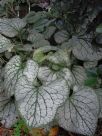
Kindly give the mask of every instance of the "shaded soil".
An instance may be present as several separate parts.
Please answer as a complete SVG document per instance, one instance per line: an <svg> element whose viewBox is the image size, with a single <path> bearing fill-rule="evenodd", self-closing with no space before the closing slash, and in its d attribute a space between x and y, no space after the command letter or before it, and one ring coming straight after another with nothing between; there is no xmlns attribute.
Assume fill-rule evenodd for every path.
<svg viewBox="0 0 102 136"><path fill-rule="evenodd" d="M1 125L0 130L0 136L13 136L13 128L9 129L5 128ZM83 135L77 134L66 131L64 129L60 128L59 129L58 135L52 135L55 136L85 136ZM99 119L97 128L96 132L94 136L102 136L102 119ZM21 136L32 136L30 134L26 135L22 130L21 132Z"/></svg>

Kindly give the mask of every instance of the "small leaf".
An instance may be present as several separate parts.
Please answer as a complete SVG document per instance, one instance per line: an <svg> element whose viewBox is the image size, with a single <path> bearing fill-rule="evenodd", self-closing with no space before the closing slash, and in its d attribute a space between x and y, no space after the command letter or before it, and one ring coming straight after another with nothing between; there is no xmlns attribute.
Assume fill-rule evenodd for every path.
<svg viewBox="0 0 102 136"><path fill-rule="evenodd" d="M58 31L54 36L56 43L60 44L68 40L69 38L68 32L64 30L60 30L62 31Z"/></svg>
<svg viewBox="0 0 102 136"><path fill-rule="evenodd" d="M0 34L0 53L10 50L11 50L14 46L9 39L6 38Z"/></svg>
<svg viewBox="0 0 102 136"><path fill-rule="evenodd" d="M62 80L58 80L50 83L46 85L44 85L38 77L37 78L38 73L35 69L35 67L38 65L35 65L36 63L30 65L30 63L33 63L33 61L28 61L27 64L29 63L29 67L27 66L28 68L25 67L24 72L24 74L26 70L26 75L22 76L18 81L16 87L16 99L18 106L18 108L21 114L24 118L29 126L32 127L40 127L43 125L45 125L50 122L54 118L57 108L64 102L66 98L66 94L68 93L68 88L69 87L65 86L65 82Z"/></svg>
<svg viewBox="0 0 102 136"><path fill-rule="evenodd" d="M23 28L27 25L26 24L23 19L17 18L14 18L10 19L0 19L0 33L6 36L11 37L15 37L21 30Z"/></svg>
<svg viewBox="0 0 102 136"><path fill-rule="evenodd" d="M64 66L65 68L65 66L69 67L71 65L70 56L70 50L66 49L68 50L64 49L63 50L59 50L53 54L48 56L47 59L48 60L52 63L55 64L62 66Z"/></svg>
<svg viewBox="0 0 102 136"><path fill-rule="evenodd" d="M73 90L73 92L69 99L68 97L66 104L59 108L56 114L56 119L57 119L60 126L69 131L89 136L94 134L96 129L98 117L99 107L98 101L97 97L95 93L91 88L87 87L79 86L75 86Z"/></svg>
<svg viewBox="0 0 102 136"><path fill-rule="evenodd" d="M73 76L71 72L68 68L64 68L60 70L56 71L49 69L51 68L45 67L40 67L39 70L38 74L38 78L45 84L50 84L48 83L53 82L57 80L62 79L66 81L66 85L68 88L68 90L73 83Z"/></svg>
<svg viewBox="0 0 102 136"><path fill-rule="evenodd" d="M33 47L36 48L42 47L45 46L49 46L51 44L46 40L45 40L43 35L34 30L35 31L32 31L29 35L27 40L31 42Z"/></svg>
<svg viewBox="0 0 102 136"><path fill-rule="evenodd" d="M57 28L53 26L49 26L44 33L45 40L46 39L50 39L51 37L54 33L56 29Z"/></svg>
<svg viewBox="0 0 102 136"><path fill-rule="evenodd" d="M13 100L11 99L13 98L9 99L6 97L4 92L2 93L0 93L0 120L2 124L4 124L5 127L11 127L17 120L18 114Z"/></svg>

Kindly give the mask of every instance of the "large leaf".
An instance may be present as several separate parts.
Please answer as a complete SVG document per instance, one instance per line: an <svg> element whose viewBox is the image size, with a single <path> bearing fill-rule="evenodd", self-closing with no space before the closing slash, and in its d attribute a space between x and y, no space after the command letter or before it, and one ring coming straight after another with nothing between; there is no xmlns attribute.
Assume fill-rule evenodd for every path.
<svg viewBox="0 0 102 136"><path fill-rule="evenodd" d="M38 78L45 84L50 84L48 83L52 81L53 82L57 80L62 78L62 79L66 81L66 86L70 87L73 83L73 76L70 70L66 68L64 68L61 70L56 71L49 69L51 68L45 67L40 67L39 70L38 74Z"/></svg>
<svg viewBox="0 0 102 136"><path fill-rule="evenodd" d="M6 36L11 37L15 37L18 33L19 35L19 33L23 27L24 28L26 26L26 22L23 21L25 20L18 18L13 18L11 19L0 19L0 33L5 35Z"/></svg>
<svg viewBox="0 0 102 136"><path fill-rule="evenodd" d="M15 86L17 82L17 81L19 78L21 70L21 58L19 56L15 56L6 64L4 72L4 86L7 96L9 97L13 95L15 90Z"/></svg>
<svg viewBox="0 0 102 136"><path fill-rule="evenodd" d="M80 85L84 84L85 80L87 79L87 75L84 68L82 66L74 65L71 71L72 71L73 77L75 84L79 84Z"/></svg>
<svg viewBox="0 0 102 136"><path fill-rule="evenodd" d="M102 88L98 88L100 89L96 89L95 91L97 95L99 102L99 118L102 118Z"/></svg>
<svg viewBox="0 0 102 136"><path fill-rule="evenodd" d="M10 99L7 98L4 93L0 93L0 122L6 126L4 127L10 127L17 121L18 115L14 102L12 98Z"/></svg>
<svg viewBox="0 0 102 136"><path fill-rule="evenodd" d="M44 39L44 36L36 31L34 29L29 35L27 40L31 42L34 48L37 48L45 46L49 46L50 45L48 41Z"/></svg>
<svg viewBox="0 0 102 136"><path fill-rule="evenodd" d="M8 39L0 34L0 53L4 52L8 50L11 50L14 46L9 39Z"/></svg>
<svg viewBox="0 0 102 136"><path fill-rule="evenodd" d="M60 126L69 131L70 131L81 134L90 136L94 134L97 124L99 108L99 106L96 94L95 93L91 88L79 86L75 86L73 90L73 92L70 97L71 98L68 98L65 104L66 105L64 105L58 109L58 111L56 115L57 116L56 119L57 119Z"/></svg>
<svg viewBox="0 0 102 136"><path fill-rule="evenodd" d="M74 40L75 47L74 45L73 52L74 56L78 59L80 60L87 61L94 61L102 59L102 48L96 47L92 45L89 41L86 40L88 39L80 39L76 37L75 36L73 40Z"/></svg>
<svg viewBox="0 0 102 136"><path fill-rule="evenodd" d="M19 79L16 86L16 99L18 106L18 108L21 114L24 118L29 126L32 127L39 127L48 123L54 118L57 108L64 102L67 96L68 90L68 88L63 80L58 80L50 83L46 85L43 85L43 84L37 76L38 72L36 71L38 66L37 65L34 61L29 61L28 60L27 65L24 70L24 73L27 73ZM29 67L28 65L29 63Z"/></svg>

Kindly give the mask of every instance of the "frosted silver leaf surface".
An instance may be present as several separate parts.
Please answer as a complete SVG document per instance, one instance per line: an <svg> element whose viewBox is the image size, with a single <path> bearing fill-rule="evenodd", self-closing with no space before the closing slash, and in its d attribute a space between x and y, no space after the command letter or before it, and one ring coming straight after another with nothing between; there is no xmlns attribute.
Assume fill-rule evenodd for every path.
<svg viewBox="0 0 102 136"><path fill-rule="evenodd" d="M69 67L71 65L70 56L70 50L66 49L61 49L63 50L59 50L53 54L48 56L47 60L48 60L53 63L56 64L57 64Z"/></svg>
<svg viewBox="0 0 102 136"><path fill-rule="evenodd" d="M18 18L14 18L10 19L4 18L6 19L0 19L0 33L6 36L11 37L15 37L18 33L19 35L19 31L22 31L20 30L26 26L26 22L22 19Z"/></svg>
<svg viewBox="0 0 102 136"><path fill-rule="evenodd" d="M30 64L33 62L29 61L28 62L29 66L26 66L24 70L24 73L26 70L26 74L19 79L16 86L16 99L18 106L18 108L22 116L30 127L39 127L43 125L45 125L53 120L54 117L57 109L65 100L67 96L68 91L68 87L66 85L65 81L64 81L60 79L53 82L52 81L47 84L48 85L43 84L37 76L37 65L34 61L34 64Z"/></svg>
<svg viewBox="0 0 102 136"><path fill-rule="evenodd" d="M8 39L0 34L0 53L10 50L14 47L14 46L9 39Z"/></svg>
<svg viewBox="0 0 102 136"><path fill-rule="evenodd" d="M102 48L98 47L95 47L95 46L90 43L92 42L86 41L87 40L83 38L82 40L81 38L79 39L76 37L74 37L74 43L75 45L72 51L75 57L80 60L87 61L94 61L102 59Z"/></svg>
<svg viewBox="0 0 102 136"><path fill-rule="evenodd" d="M14 101L12 99L8 99L5 95L4 93L0 93L0 121L4 126L8 128L9 126L9 128L17 121L18 113L15 106Z"/></svg>
<svg viewBox="0 0 102 136"><path fill-rule="evenodd" d="M97 126L98 115L99 109L99 105L97 97L95 93L91 88L79 86L75 86L73 90L73 93L63 106L59 108L56 114L56 118L60 126L69 131L81 134L90 136L94 134Z"/></svg>
<svg viewBox="0 0 102 136"><path fill-rule="evenodd" d="M73 79L74 81L73 76L71 72L68 68L63 68L62 70L56 71L51 70L49 67L40 67L39 70L38 74L38 78L45 84L47 84L52 81L54 81L60 79L61 79L65 80L66 84L66 87L68 84L69 88L73 83Z"/></svg>
<svg viewBox="0 0 102 136"><path fill-rule="evenodd" d="M86 78L87 80L87 75L84 68L82 66L74 65L71 71L72 71L74 81L76 85L84 85Z"/></svg>
<svg viewBox="0 0 102 136"><path fill-rule="evenodd" d="M11 59L6 65L4 71L4 86L6 93L8 97L12 96L14 93L16 84L18 79L19 79L21 66L21 60L20 56L17 55L12 58Z"/></svg>

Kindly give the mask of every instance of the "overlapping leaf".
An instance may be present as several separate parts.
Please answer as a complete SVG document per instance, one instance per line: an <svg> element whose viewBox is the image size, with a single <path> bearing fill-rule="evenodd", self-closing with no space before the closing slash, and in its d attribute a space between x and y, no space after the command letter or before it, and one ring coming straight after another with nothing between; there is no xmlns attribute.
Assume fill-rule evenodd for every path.
<svg viewBox="0 0 102 136"><path fill-rule="evenodd" d="M22 19L18 18L6 19L7 18L3 19L0 19L0 33L6 36L11 37L15 37L18 33L19 35L19 33L23 27L24 28L26 26L26 22Z"/></svg>
<svg viewBox="0 0 102 136"><path fill-rule="evenodd" d="M0 34L0 53L7 51L7 50L11 50L14 46L14 44L12 44L10 40Z"/></svg>
<svg viewBox="0 0 102 136"><path fill-rule="evenodd" d="M57 109L65 100L68 92L68 88L69 87L65 86L65 82L62 80L57 80L46 85L43 84L37 76L38 72L37 73L38 65L33 61L28 61L27 64L26 68L24 69L24 73L27 73L19 79L17 84L16 87L16 99L18 106L18 108L22 115L25 119L28 125L32 127L38 127L46 124L50 122L54 117Z"/></svg>
<svg viewBox="0 0 102 136"><path fill-rule="evenodd" d="M31 42L33 44L34 48L37 48L45 46L49 46L50 45L48 41L44 39L44 36L36 31L34 29L32 33L31 31L31 35L30 33L27 40Z"/></svg>
<svg viewBox="0 0 102 136"><path fill-rule="evenodd" d="M49 26L44 33L45 40L46 39L52 38L51 37L54 33L56 29L57 28L53 26Z"/></svg>
<svg viewBox="0 0 102 136"><path fill-rule="evenodd" d="M4 86L7 96L9 97L13 95L15 90L15 86L17 82L17 80L18 80L21 73L21 58L19 56L15 56L6 64L4 72Z"/></svg>
<svg viewBox="0 0 102 136"><path fill-rule="evenodd" d="M84 39L78 39L77 37L75 38L74 39L74 43L75 45L73 49L73 53L76 58L80 60L87 61L94 61L102 59L102 48L93 46L89 41L88 42L86 37L86 39L82 38Z"/></svg>
<svg viewBox="0 0 102 136"><path fill-rule="evenodd" d="M69 39L69 35L67 31L63 30L59 31L54 35L54 36L56 43L60 44L68 40Z"/></svg>
<svg viewBox="0 0 102 136"><path fill-rule="evenodd" d="M65 67L65 66L69 67L71 65L70 56L70 50L66 49L68 50L64 49L63 50L59 50L55 53L51 55L48 56L47 60L48 60L53 63L56 64L61 65Z"/></svg>
<svg viewBox="0 0 102 136"><path fill-rule="evenodd" d="M84 68L92 68L97 66L98 62L99 61L87 61L85 62L84 63Z"/></svg>
<svg viewBox="0 0 102 136"><path fill-rule="evenodd" d="M94 134L96 127L98 116L99 107L97 97L95 93L91 88L79 86L75 86L73 90L73 92L69 99L66 101L65 105L64 105L58 109L58 111L56 115L57 116L56 119L57 119L60 126L69 131L70 131L81 134L90 136Z"/></svg>
<svg viewBox="0 0 102 136"><path fill-rule="evenodd" d="M0 119L1 123L5 125L5 127L10 127L16 122L18 117L18 113L15 106L14 102L11 97L11 99L9 99L7 98L4 93L0 93Z"/></svg>
<svg viewBox="0 0 102 136"><path fill-rule="evenodd" d="M73 77L75 84L79 84L80 85L84 84L86 79L87 79L87 75L84 68L82 66L74 65L71 71L72 71Z"/></svg>
<svg viewBox="0 0 102 136"><path fill-rule="evenodd" d="M69 89L70 87L73 83L73 79L74 81L73 76L70 70L66 68L61 69L63 70L54 71L47 67L40 67L39 69L38 76L41 81L45 84L50 84L48 83L53 82L57 80L62 79L66 81L66 87L67 85Z"/></svg>

